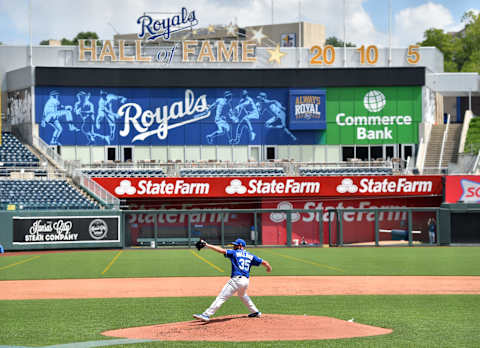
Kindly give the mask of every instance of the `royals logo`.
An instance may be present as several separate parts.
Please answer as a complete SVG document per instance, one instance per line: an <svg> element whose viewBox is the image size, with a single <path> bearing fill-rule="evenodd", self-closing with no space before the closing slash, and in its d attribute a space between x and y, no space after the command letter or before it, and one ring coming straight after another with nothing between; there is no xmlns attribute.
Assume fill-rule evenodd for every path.
<svg viewBox="0 0 480 348"><path fill-rule="evenodd" d="M180 14L160 20L155 20L151 17L147 15L143 15L137 19L137 24L141 25L140 32L137 36L141 39L148 33L150 35L147 40L152 41L162 36L164 40L170 40L171 33L186 30L192 28L199 23L196 18L194 10L190 12L183 6Z"/></svg>
<svg viewBox="0 0 480 348"><path fill-rule="evenodd" d="M319 119L322 117L321 112L319 108L321 104L321 100L320 96L308 95L298 96L295 99L295 118L298 120L302 120Z"/></svg>
<svg viewBox="0 0 480 348"><path fill-rule="evenodd" d="M131 129L133 128L138 134L133 137L132 142L139 140L142 141L151 136L156 134L159 139L163 140L167 138L169 129L171 129L204 119L210 117L210 112L207 103L206 95L204 94L196 98L192 90L186 88L185 93L185 99L173 103L169 106L165 105L156 108L155 111L149 110L143 110L139 104L135 103L128 103L124 104L118 109L117 113L119 117L123 117L124 125L123 129L119 132L120 136L125 137L129 135ZM181 119L187 116L193 116L185 120L170 124L170 121Z"/></svg>

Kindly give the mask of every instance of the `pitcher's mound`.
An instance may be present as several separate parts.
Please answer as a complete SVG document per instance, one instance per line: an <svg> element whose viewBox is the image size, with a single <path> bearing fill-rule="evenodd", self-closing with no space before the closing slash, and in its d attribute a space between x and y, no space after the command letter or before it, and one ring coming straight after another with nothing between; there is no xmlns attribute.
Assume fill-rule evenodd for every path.
<svg viewBox="0 0 480 348"><path fill-rule="evenodd" d="M133 339L146 339L172 341L233 341L238 340L241 334L241 341L265 341L288 340L315 340L348 338L390 334L392 330L342 320L329 317L268 314L263 314L261 318L249 318L245 315L237 315L213 318L207 323L196 320L190 321L106 331L101 334L108 336Z"/></svg>

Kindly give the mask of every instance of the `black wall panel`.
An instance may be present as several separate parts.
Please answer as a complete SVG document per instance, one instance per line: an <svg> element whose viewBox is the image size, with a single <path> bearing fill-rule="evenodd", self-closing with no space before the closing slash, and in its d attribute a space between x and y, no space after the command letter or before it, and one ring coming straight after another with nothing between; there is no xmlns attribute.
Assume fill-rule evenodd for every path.
<svg viewBox="0 0 480 348"><path fill-rule="evenodd" d="M423 86L425 82L425 67L375 68L339 68L317 69L136 69L114 68L76 68L54 67L35 67L35 84L39 86L43 85L54 86L73 86L126 87L179 87L188 88L215 87L238 88L246 87L255 88L272 88L276 87L307 88L353 86Z"/></svg>

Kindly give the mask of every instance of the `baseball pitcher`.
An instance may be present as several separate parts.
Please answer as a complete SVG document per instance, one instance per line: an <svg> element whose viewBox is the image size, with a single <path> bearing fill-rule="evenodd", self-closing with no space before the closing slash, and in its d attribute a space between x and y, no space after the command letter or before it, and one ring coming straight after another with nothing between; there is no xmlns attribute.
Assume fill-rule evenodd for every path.
<svg viewBox="0 0 480 348"><path fill-rule="evenodd" d="M247 294L247 290L249 285L249 275L251 266L257 266L262 265L266 267L267 272L271 272L272 268L268 262L250 253L246 249L246 242L242 239L237 239L233 244L235 249L224 249L220 247L209 244L201 239L196 245L199 250L204 247L206 247L224 255L225 257L230 259L231 265L231 279L225 285L217 297L210 306L201 314L194 314L193 317L207 323L225 301L233 295L237 293L243 303L246 305L250 312L249 317L260 317L261 313Z"/></svg>

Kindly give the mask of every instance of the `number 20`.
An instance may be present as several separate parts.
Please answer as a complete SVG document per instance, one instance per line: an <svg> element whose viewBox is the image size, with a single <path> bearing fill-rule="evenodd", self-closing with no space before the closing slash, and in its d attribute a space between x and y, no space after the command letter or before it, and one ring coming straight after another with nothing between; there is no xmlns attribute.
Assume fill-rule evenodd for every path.
<svg viewBox="0 0 480 348"><path fill-rule="evenodd" d="M334 63L335 59L335 49L332 45L328 45L323 48L323 52L321 46L315 45L310 48L310 53L314 54L310 61L310 64L315 65L319 65L323 64L330 65Z"/></svg>

